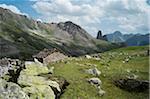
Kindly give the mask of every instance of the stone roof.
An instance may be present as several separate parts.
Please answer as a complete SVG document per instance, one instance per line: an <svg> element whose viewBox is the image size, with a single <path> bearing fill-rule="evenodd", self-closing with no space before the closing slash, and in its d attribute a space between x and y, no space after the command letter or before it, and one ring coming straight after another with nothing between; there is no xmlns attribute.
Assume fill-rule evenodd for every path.
<svg viewBox="0 0 150 99"><path fill-rule="evenodd" d="M55 52L59 52L63 53L61 51L55 48L51 49L45 49L39 52L38 54L32 56L35 58L44 58L51 54Z"/></svg>

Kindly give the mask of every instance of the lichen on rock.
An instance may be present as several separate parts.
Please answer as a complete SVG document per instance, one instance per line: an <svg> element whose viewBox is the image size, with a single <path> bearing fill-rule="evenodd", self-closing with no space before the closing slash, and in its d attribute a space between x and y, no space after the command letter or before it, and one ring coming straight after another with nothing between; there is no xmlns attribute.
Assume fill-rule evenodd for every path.
<svg viewBox="0 0 150 99"><path fill-rule="evenodd" d="M59 92L61 92L61 90L58 83L55 81L53 81L49 79L46 79L48 78L40 75L44 74L48 74L50 73L49 69L45 66L43 66L33 62L33 63L26 65L26 69L22 70L18 79L18 83L22 86L23 86L23 90L29 95L31 99L36 99L34 98L43 99L55 99L55 94L53 90L53 88L57 90Z"/></svg>
<svg viewBox="0 0 150 99"><path fill-rule="evenodd" d="M49 86L45 85L31 85L33 86L23 88L24 92L28 93L28 94L30 97L30 99L55 99L55 95L53 91Z"/></svg>
<svg viewBox="0 0 150 99"><path fill-rule="evenodd" d="M33 63L27 64L26 65L26 69L24 69L21 73L24 75L32 75L37 76L37 75L50 73L50 70L45 66L43 66L34 62Z"/></svg>
<svg viewBox="0 0 150 99"><path fill-rule="evenodd" d="M6 82L5 80L1 79L0 80L0 99L29 99L28 95L22 90L20 86L14 83L10 82Z"/></svg>

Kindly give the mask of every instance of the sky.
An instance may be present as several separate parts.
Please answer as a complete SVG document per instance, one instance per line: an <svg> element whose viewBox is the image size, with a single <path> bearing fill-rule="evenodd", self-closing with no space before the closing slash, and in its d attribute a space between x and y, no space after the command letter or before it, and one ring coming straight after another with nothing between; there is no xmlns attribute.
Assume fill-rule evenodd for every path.
<svg viewBox="0 0 150 99"><path fill-rule="evenodd" d="M26 15L36 20L49 23L54 22L58 23L59 22L71 21L79 25L85 29L90 34L95 37L97 34L98 30L101 30L103 34L107 34L112 33L116 31L120 31L125 34L134 33L139 33L143 34L150 33L150 0L0 0L0 7L6 8L11 10L16 13Z"/></svg>

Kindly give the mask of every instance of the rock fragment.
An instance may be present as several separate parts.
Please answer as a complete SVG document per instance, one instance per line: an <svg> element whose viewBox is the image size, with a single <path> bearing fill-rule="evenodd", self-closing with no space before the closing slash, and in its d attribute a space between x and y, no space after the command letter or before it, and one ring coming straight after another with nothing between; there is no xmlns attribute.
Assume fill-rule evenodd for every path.
<svg viewBox="0 0 150 99"><path fill-rule="evenodd" d="M97 76L99 76L101 74L101 70L100 72L95 66L95 68L86 70L87 73L90 74Z"/></svg>

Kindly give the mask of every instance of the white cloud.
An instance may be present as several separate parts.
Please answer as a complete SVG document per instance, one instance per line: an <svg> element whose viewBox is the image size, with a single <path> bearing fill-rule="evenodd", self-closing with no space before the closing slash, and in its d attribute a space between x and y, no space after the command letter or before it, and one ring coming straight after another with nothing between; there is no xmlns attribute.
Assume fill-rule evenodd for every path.
<svg viewBox="0 0 150 99"><path fill-rule="evenodd" d="M87 4L77 5L73 4L70 0L58 0L52 1L48 0L50 1L45 2L47 1L39 1L34 4L33 7L36 11L40 13L45 15L46 13L46 15L57 14L65 15L74 16L83 16L88 15L93 16L94 13L95 15L99 15L102 13L98 11L99 8L95 6L96 7L91 7L91 5ZM91 13L93 13L92 15Z"/></svg>
<svg viewBox="0 0 150 99"><path fill-rule="evenodd" d="M39 17L45 21L51 22L53 21L55 22L66 21L70 20L82 26L83 27L90 33L94 36L97 34L95 31L101 29L106 33L110 33L115 31L113 30L120 30L125 33L138 32L148 32L148 22L150 19L150 7L146 2L146 0L31 0L36 2L33 4L33 8L42 15Z"/></svg>
<svg viewBox="0 0 150 99"><path fill-rule="evenodd" d="M28 17L28 14L24 13L21 12L18 8L13 5L0 4L0 7L11 10L12 12L23 15L27 15Z"/></svg>

